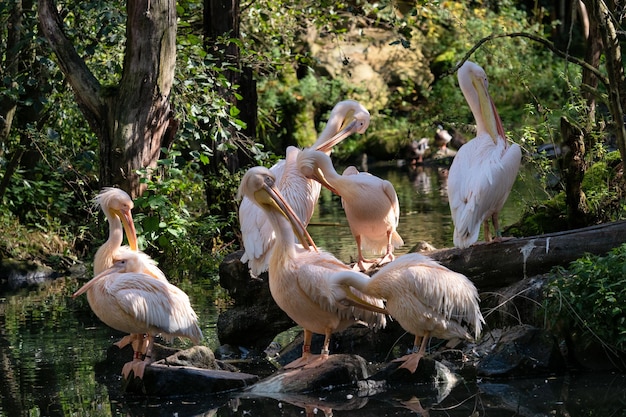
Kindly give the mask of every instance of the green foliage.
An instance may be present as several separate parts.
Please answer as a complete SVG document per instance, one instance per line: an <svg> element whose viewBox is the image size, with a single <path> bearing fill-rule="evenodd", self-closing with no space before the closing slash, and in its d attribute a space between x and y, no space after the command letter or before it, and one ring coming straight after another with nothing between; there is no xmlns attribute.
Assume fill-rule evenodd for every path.
<svg viewBox="0 0 626 417"><path fill-rule="evenodd" d="M167 158L160 160L156 170L146 170L140 173L142 180L147 186L147 191L135 200L135 212L134 217L140 246L159 260L160 266L170 279L179 280L202 276L212 276L221 260L221 245L220 228L224 225L219 219L207 217L200 219L205 207L203 182L198 170L196 161L184 161L178 151L166 152Z"/></svg>
<svg viewBox="0 0 626 417"><path fill-rule="evenodd" d="M603 257L588 255L571 263L569 268L557 268L552 271L553 279L547 287L545 303L546 315L551 325L568 328L580 336L579 340L588 343L599 343L611 350L626 351L626 245L622 245Z"/></svg>

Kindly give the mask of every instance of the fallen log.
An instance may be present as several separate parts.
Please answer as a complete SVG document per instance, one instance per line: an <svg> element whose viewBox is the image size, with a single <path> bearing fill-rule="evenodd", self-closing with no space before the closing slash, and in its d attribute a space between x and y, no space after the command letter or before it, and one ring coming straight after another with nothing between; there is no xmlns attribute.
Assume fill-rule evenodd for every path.
<svg viewBox="0 0 626 417"><path fill-rule="evenodd" d="M424 252L424 254L438 261L449 269L462 273L472 280L480 291L502 288L528 277L546 273L555 266L565 266L586 254L603 255L626 241L626 220L583 228L529 237L508 239L498 242L476 244L466 249L450 248Z"/></svg>

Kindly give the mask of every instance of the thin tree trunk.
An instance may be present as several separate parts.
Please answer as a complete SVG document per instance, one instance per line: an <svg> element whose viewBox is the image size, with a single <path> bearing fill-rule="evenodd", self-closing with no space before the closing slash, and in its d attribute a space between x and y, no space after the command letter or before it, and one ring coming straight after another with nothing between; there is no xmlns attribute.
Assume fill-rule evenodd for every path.
<svg viewBox="0 0 626 417"><path fill-rule="evenodd" d="M575 126L564 117L561 117L561 134L564 145L563 168L566 186L566 202L568 223L571 228L578 228L586 225L587 209L586 198L582 188L582 183L587 167L585 159L585 143L583 131L579 127Z"/></svg>

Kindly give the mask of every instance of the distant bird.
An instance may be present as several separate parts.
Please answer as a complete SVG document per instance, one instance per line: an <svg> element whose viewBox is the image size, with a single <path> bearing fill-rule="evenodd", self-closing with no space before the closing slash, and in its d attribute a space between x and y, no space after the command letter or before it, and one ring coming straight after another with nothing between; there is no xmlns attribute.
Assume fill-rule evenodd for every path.
<svg viewBox="0 0 626 417"><path fill-rule="evenodd" d="M407 331L415 336L414 345L411 353L395 360L403 362L402 366L414 374L420 360L424 356L427 343L430 337L445 339L459 338L469 340L477 339L480 335L484 321L479 305L479 296L477 290L471 281L463 275L450 270L422 254L412 253L400 256L392 262L385 265L371 277L357 271L342 271L331 275L327 280L349 292L348 286L370 296L384 299L389 314ZM474 330L472 336L466 328Z"/></svg>
<svg viewBox="0 0 626 417"><path fill-rule="evenodd" d="M448 144L453 138L451 134L445 129L440 125L438 125L436 130L435 137L435 144L443 150L446 150Z"/></svg>
<svg viewBox="0 0 626 417"><path fill-rule="evenodd" d="M488 81L485 71L475 63L466 61L458 72L459 85L467 101L476 120L477 136L460 148L451 165L448 178L448 193L449 203L455 228L453 238L455 247L465 248L477 241L481 224L484 224L484 236L487 243L492 240L489 228L489 218L493 223L496 237L500 237L498 216L510 192L519 170L521 159L521 150L518 144L508 144L501 121L494 104L488 92Z"/></svg>
<svg viewBox="0 0 626 417"><path fill-rule="evenodd" d="M407 158L410 164L419 164L423 163L423 159L426 153L429 148L429 138L422 138L418 141L414 139L408 147Z"/></svg>
<svg viewBox="0 0 626 417"><path fill-rule="evenodd" d="M99 319L107 325L119 331L142 335L147 334L146 339L138 338L133 341L133 347L136 353L134 360L124 365L123 374L127 379L131 369L136 377L143 378L145 366L152 362L151 355L155 335L160 334L168 341L176 337L186 337L198 344L202 338L202 333L198 325L198 317L191 306L188 296L181 290L168 282L156 279L150 275L143 273L145 263L149 262L145 253L133 251L122 251L114 256L114 265L93 278L73 294L74 298L86 292L91 295L90 306ZM141 358L138 353L144 353Z"/></svg>
<svg viewBox="0 0 626 417"><path fill-rule="evenodd" d="M301 175L296 163L300 149L291 146L286 149L286 158L280 161L271 168L276 180L276 185L301 221L306 225L310 220L320 193L320 185L316 182L305 178ZM240 260L247 264L252 274L256 276L267 270L270 252L274 244L275 236L264 212L244 196L239 209L239 218L245 252ZM370 123L370 114L359 102L352 100L345 100L336 104L331 113L326 126L316 141L310 148L325 152L330 154L333 146L354 133L364 133Z"/></svg>
<svg viewBox="0 0 626 417"><path fill-rule="evenodd" d="M302 150L298 158L298 164L303 175L309 178L314 179L333 192L341 197L347 220L357 245L358 257L355 267L363 271L376 263L380 264L394 260L393 249L404 245L403 240L396 230L398 225L400 213L399 204L396 192L392 184L388 181L365 172L360 172L354 167L348 167L340 176L336 171L329 156L324 153L310 149ZM370 250L377 253L384 253L383 259L375 260L366 260L363 255L363 250Z"/></svg>
<svg viewBox="0 0 626 417"><path fill-rule="evenodd" d="M109 224L109 236L107 240L97 251L94 258L93 267L94 276L111 267L116 256L125 251L138 251L136 231L132 215L134 204L129 195L121 189L106 186L94 199L94 204L102 210ZM150 257L146 255L139 258L144 262L142 272L152 276L156 279L167 282L167 278ZM143 338L143 335L129 335L114 344L121 349L136 338ZM87 292L88 303L92 306L93 300L92 292ZM122 246L124 230L126 234L129 246Z"/></svg>
<svg viewBox="0 0 626 417"><path fill-rule="evenodd" d="M329 347L331 335L361 321L366 323L370 326L383 327L386 323L382 301L345 291L330 284L327 279L334 272L350 270L351 269L329 253L322 251L318 251L306 229L275 185L275 177L269 169L262 167L254 167L247 171L241 182L238 197L245 196L263 209L276 234L275 246L269 258L269 287L273 298L279 307L304 330L304 340L302 356L284 367L293 368L304 366L314 367L320 364L330 356ZM325 338L320 357L312 357L310 347L313 333L324 334ZM302 244L295 243L296 237Z"/></svg>

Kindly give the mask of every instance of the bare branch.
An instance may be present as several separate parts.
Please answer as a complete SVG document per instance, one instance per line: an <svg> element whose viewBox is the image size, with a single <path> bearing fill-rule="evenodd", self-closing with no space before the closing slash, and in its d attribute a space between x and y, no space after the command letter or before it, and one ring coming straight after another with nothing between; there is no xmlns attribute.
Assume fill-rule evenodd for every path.
<svg viewBox="0 0 626 417"><path fill-rule="evenodd" d="M509 38L522 37L532 40L541 44L558 56L583 68L584 68L594 74L602 84L609 88L610 84L608 78L606 77L594 67L583 61L560 50L551 42L539 36L528 33L516 32L517 33L499 34L493 34L479 40L452 69L448 70L445 75L453 75L462 66L464 62L468 60L474 52L480 48L484 44L495 39L509 37Z"/></svg>

